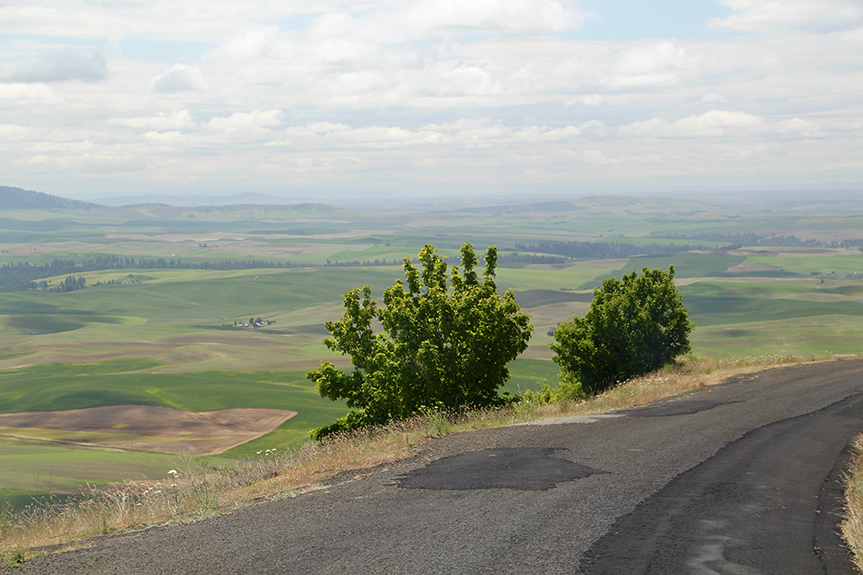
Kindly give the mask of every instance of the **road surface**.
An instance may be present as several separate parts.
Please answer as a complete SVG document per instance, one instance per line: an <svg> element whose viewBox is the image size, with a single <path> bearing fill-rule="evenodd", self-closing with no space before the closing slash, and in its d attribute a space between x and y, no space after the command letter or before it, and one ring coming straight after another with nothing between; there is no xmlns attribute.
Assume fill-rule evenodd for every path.
<svg viewBox="0 0 863 575"><path fill-rule="evenodd" d="M158 528L96 540L89 548L31 559L17 574L259 574L268 573L477 574L683 574L854 573L836 532L839 476L849 440L863 429L863 360L849 360L779 368L756 374L737 376L720 385L704 388L679 399L636 410L554 424L518 426L452 435L428 442L415 457L289 500L265 503L228 515L190 525Z"/></svg>

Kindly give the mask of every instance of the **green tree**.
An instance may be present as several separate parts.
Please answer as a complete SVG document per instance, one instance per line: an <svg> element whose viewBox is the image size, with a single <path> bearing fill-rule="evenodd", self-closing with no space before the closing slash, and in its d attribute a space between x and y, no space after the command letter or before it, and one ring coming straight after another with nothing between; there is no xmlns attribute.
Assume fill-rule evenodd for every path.
<svg viewBox="0 0 863 575"><path fill-rule="evenodd" d="M604 280L600 288L594 290L594 299L589 310L583 318L573 317L572 322L563 322L554 331L554 341L550 345L555 354L552 359L559 364L562 385L579 385L581 394L590 395L608 388L620 381L657 370L680 355L690 351L689 334L694 327L682 302L682 296L673 283L674 267L670 266L668 272L644 268L641 277L635 271L619 280L612 278Z"/></svg>
<svg viewBox="0 0 863 575"><path fill-rule="evenodd" d="M409 258L404 261L405 281L399 280L384 292L382 307L373 299L370 286L352 289L344 295L345 310L341 320L324 324L331 336L323 341L328 348L349 356L354 369L347 374L326 361L306 376L316 384L321 396L334 400L346 399L351 412L331 425L316 429L311 434L318 439L333 432L405 418L425 407L452 410L465 406L488 406L502 401L497 392L510 376L506 365L525 350L533 330L529 315L520 311L511 290L499 296L494 281L498 249L489 246L485 258L485 270L481 280L473 269L478 261L472 246L466 243L461 249L463 271L453 266L448 278L448 266L432 245L426 245L419 253L420 270ZM375 334L375 321L384 329Z"/></svg>

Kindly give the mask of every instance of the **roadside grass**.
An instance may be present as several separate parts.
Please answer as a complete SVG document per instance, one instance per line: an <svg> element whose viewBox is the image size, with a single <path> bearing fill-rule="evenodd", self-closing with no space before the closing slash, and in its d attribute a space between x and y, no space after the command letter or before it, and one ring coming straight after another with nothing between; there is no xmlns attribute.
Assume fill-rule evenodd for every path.
<svg viewBox="0 0 863 575"><path fill-rule="evenodd" d="M126 482L99 489L93 488L84 496L61 501L36 503L20 511L0 510L0 552L4 557L23 557L22 553L61 550L63 546L90 536L144 528L153 525L189 522L224 513L262 501L292 497L304 492L321 488L341 475L346 480L362 475L365 470L397 461L415 453L415 448L432 437L453 433L566 416L600 413L642 405L659 399L678 397L691 390L715 384L728 376L801 362L793 356L765 356L757 358L716 360L691 357L649 375L628 381L605 393L585 400L550 403L526 401L503 408L479 410L447 415L432 411L385 426L334 437L320 443L308 441L286 449L262 449L243 460L229 464L206 458L185 458L177 468L163 471L165 479L160 481Z"/></svg>
<svg viewBox="0 0 863 575"><path fill-rule="evenodd" d="M844 512L840 527L841 534L851 552L852 561L859 571L863 572L863 434L859 434L855 439L852 445L853 452L850 467L846 472L845 481L845 499Z"/></svg>

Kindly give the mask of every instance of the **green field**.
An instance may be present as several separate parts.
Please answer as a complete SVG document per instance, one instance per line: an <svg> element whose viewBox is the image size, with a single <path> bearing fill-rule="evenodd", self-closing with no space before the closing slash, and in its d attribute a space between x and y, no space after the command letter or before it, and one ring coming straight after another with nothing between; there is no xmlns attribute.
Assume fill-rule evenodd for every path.
<svg viewBox="0 0 863 575"><path fill-rule="evenodd" d="M195 265L190 268L128 267L64 273L43 278L53 288L71 275L85 278L87 288L61 293L42 291L0 292L0 413L63 410L107 405L146 404L199 412L234 407L283 408L299 412L274 432L228 451L227 457L241 457L303 441L309 430L345 414L346 406L321 399L304 374L325 359L346 367L346 360L323 347L324 322L340 318L344 291L368 284L378 296L404 274L399 262L430 242L451 258L467 240L482 254L487 245L497 245L502 253L513 253L516 243L559 242L609 242L640 246L699 245L705 249L663 256L568 260L555 264L501 264L496 279L500 292L512 288L521 307L532 314L535 333L527 352L513 363L506 391L519 394L543 381L555 384L557 373L548 345L553 326L587 310L594 290L603 279L646 267L667 269L671 264L697 330L691 335L695 354L716 357L792 354L808 358L861 353L863 343L863 255L858 248L863 232L863 203L801 204L716 205L682 200L600 197L525 205L412 211L392 209L370 214L318 205L175 208L154 205L84 210L8 211L0 219L0 265L44 265L60 258L82 264L98 256L170 260ZM80 484L163 476L177 461L163 454L87 449L51 441L19 441L0 434L0 499L21 502L30 494L75 490ZM734 234L757 234L758 245L737 245ZM205 269L251 261L277 267ZM255 317L271 322L260 329L234 326Z"/></svg>

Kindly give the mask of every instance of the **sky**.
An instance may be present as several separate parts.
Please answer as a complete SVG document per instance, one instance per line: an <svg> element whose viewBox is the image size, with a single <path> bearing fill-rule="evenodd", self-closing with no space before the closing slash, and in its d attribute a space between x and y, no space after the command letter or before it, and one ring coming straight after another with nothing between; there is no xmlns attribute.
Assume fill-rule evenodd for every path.
<svg viewBox="0 0 863 575"><path fill-rule="evenodd" d="M0 184L82 199L107 196L263 193L325 202L349 199L571 196L699 191L720 194L733 190L863 189L863 0L420 0L258 0L0 0Z"/></svg>

